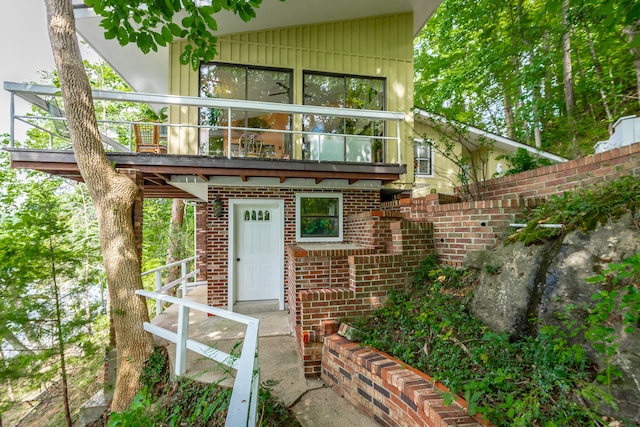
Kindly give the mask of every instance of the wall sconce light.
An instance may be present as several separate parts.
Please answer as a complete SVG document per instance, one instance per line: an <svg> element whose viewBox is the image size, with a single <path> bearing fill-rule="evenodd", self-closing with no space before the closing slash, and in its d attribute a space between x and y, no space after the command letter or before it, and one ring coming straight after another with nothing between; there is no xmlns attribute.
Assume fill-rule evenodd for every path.
<svg viewBox="0 0 640 427"><path fill-rule="evenodd" d="M218 196L214 199L213 204L214 214L217 218L221 218L223 214L223 203L222 199Z"/></svg>

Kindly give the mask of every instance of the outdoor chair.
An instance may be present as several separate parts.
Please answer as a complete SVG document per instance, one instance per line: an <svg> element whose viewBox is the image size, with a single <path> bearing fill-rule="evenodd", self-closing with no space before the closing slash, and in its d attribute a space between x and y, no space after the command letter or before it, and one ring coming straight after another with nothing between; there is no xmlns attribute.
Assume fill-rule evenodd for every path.
<svg viewBox="0 0 640 427"><path fill-rule="evenodd" d="M246 132L241 135L239 139L240 155L244 157L264 157L263 141L259 134L251 132Z"/></svg>
<svg viewBox="0 0 640 427"><path fill-rule="evenodd" d="M166 146L162 144L160 136L160 125L155 123L143 124L138 123L133 124L133 128L136 144L136 152L141 152L162 154L167 152Z"/></svg>

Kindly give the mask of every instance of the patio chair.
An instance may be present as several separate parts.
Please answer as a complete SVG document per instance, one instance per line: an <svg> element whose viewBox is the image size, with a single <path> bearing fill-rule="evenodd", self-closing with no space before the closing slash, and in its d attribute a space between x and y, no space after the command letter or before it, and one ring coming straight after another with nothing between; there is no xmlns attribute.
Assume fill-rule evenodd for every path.
<svg viewBox="0 0 640 427"><path fill-rule="evenodd" d="M239 138L240 155L244 157L264 157L263 141L259 134L251 132L244 132Z"/></svg>
<svg viewBox="0 0 640 427"><path fill-rule="evenodd" d="M161 143L160 134L160 125L155 123L143 124L138 123L133 124L133 128L136 144L136 152L145 152L149 153L162 154L167 152L166 146Z"/></svg>

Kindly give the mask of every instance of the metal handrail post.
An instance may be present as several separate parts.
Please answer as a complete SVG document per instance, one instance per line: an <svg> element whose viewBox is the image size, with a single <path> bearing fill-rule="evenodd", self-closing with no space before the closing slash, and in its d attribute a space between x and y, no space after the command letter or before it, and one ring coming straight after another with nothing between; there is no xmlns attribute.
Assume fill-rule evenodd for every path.
<svg viewBox="0 0 640 427"><path fill-rule="evenodd" d="M161 292L162 284L162 270L160 270L155 272L155 287L157 293ZM162 303L163 302L158 299L156 301L156 315L160 315L162 312Z"/></svg>
<svg viewBox="0 0 640 427"><path fill-rule="evenodd" d="M184 259L181 265L181 275L184 279L182 283L182 298L185 298L187 294L187 288L188 278L186 278L187 274L187 265L185 260Z"/></svg>
<svg viewBox="0 0 640 427"><path fill-rule="evenodd" d="M227 115L227 125L228 141L227 146L228 144L228 158L231 159L232 157L231 153L232 139L232 112L230 106L227 110L228 114Z"/></svg>
<svg viewBox="0 0 640 427"><path fill-rule="evenodd" d="M10 147L14 149L15 127L15 95L12 91L11 93L10 100Z"/></svg>
<svg viewBox="0 0 640 427"><path fill-rule="evenodd" d="M397 140L398 154L397 161L398 159L398 165L402 165L402 155L401 150L402 146L401 141L401 125L399 119L396 123Z"/></svg>

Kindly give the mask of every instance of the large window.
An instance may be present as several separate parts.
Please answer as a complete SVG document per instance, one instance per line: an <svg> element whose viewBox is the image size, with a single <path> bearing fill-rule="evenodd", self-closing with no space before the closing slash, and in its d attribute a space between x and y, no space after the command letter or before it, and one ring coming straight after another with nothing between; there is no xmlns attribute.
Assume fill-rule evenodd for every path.
<svg viewBox="0 0 640 427"><path fill-rule="evenodd" d="M297 241L304 242L321 242L342 241L342 194L338 193L298 193L296 196L296 235Z"/></svg>
<svg viewBox="0 0 640 427"><path fill-rule="evenodd" d="M345 118L323 115L304 115L303 120L304 131L318 132L318 135L305 135L305 158L312 160L363 162L383 162L383 147L382 140L376 138L384 135L384 122L374 120ZM355 109L384 110L385 104L385 80L380 78L336 75L308 72L304 72L304 104L308 105Z"/></svg>
<svg viewBox="0 0 640 427"><path fill-rule="evenodd" d="M200 97L232 99L281 103L292 103L292 72L289 70L251 67L252 66L209 63L200 66ZM291 152L290 135L272 131L274 130L291 130L291 115L282 113L268 113L243 110L232 110L230 125L239 128L251 128L250 132L259 135L264 144L265 153L270 157L282 157ZM231 145L228 140L228 133L222 128L228 126L228 116L225 109L201 108L199 115L199 124L206 127L200 129L200 139L201 155L227 155L227 150L232 149L232 155L242 155L239 144L240 138L247 130L237 129L233 131Z"/></svg>
<svg viewBox="0 0 640 427"><path fill-rule="evenodd" d="M425 176L433 176L433 146L431 141L427 141L420 139L414 139L414 169L416 175Z"/></svg>

